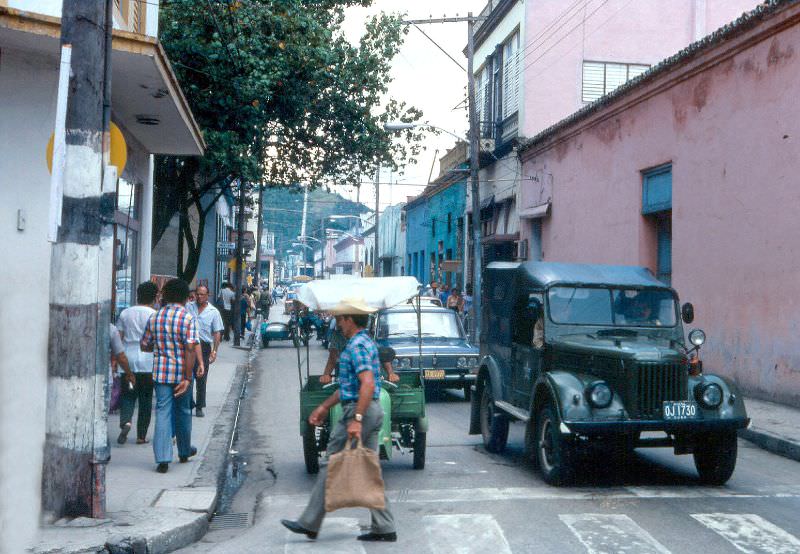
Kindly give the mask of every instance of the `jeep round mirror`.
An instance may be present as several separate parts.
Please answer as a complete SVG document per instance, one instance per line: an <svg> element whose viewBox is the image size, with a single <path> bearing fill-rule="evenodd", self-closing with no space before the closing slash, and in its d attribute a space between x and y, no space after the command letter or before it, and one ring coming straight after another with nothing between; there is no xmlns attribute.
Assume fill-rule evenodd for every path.
<svg viewBox="0 0 800 554"><path fill-rule="evenodd" d="M389 347L380 347L379 350L379 358L381 363L390 363L394 360L395 356L395 352L393 348Z"/></svg>
<svg viewBox="0 0 800 554"><path fill-rule="evenodd" d="M694 309L691 303L688 302L683 304L681 311L682 320L687 324L693 323L694 317Z"/></svg>

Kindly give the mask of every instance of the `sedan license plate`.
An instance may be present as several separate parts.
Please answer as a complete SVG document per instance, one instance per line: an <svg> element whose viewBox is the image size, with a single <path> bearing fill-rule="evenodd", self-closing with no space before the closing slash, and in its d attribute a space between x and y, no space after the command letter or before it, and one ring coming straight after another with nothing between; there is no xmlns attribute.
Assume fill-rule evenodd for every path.
<svg viewBox="0 0 800 554"><path fill-rule="evenodd" d="M445 375L445 370L425 370L424 375L425 379L444 379Z"/></svg>
<svg viewBox="0 0 800 554"><path fill-rule="evenodd" d="M699 412L697 402L693 401L664 401L662 405L663 411L663 418L666 420L686 420L698 418Z"/></svg>

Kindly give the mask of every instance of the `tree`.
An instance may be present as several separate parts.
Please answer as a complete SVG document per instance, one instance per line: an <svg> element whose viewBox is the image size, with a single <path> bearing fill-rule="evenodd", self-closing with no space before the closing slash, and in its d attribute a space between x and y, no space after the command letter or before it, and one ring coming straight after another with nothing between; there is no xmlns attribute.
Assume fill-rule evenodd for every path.
<svg viewBox="0 0 800 554"><path fill-rule="evenodd" d="M158 241L177 212L180 216L180 243L189 249L186 263L179 261L178 276L191 281L197 269L205 220L219 195L234 186L284 186L301 183L314 188L328 183L358 185L380 163L397 168L413 160L420 150L421 129L408 129L400 141L382 129L385 121L419 121L422 112L386 95L391 61L398 51L405 29L397 15L380 15L370 20L358 46L351 45L342 34L345 7L371 4L371 0L249 0L245 1L173 0L161 4L161 38L208 146L202 159L158 157L155 178L154 242ZM191 210L198 214L196 234L190 221Z"/></svg>

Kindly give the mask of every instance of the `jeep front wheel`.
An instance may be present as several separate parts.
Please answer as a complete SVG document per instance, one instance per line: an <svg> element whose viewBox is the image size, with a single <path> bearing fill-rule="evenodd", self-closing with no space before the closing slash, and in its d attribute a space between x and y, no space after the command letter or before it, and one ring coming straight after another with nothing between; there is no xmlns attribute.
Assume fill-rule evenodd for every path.
<svg viewBox="0 0 800 554"><path fill-rule="evenodd" d="M543 406L538 413L536 421L535 450L536 461L544 479L548 484L559 486L571 481L573 473L573 447L562 435L559 428L559 422L552 404L548 403Z"/></svg>
<svg viewBox="0 0 800 554"><path fill-rule="evenodd" d="M480 406L480 420L481 432L486 450L493 453L500 453L505 447L507 442L509 427L509 421L506 415L496 408L491 388L491 382L487 380L484 384L482 391Z"/></svg>
<svg viewBox="0 0 800 554"><path fill-rule="evenodd" d="M737 457L737 436L735 431L726 431L724 432L710 433L697 436L694 449L694 463L702 482L711 485L723 485L730 479L735 468Z"/></svg>

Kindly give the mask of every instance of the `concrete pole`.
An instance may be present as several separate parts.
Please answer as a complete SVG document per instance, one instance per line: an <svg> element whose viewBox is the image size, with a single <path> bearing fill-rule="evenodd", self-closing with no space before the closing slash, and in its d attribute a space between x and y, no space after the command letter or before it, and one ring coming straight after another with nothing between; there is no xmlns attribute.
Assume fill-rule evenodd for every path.
<svg viewBox="0 0 800 554"><path fill-rule="evenodd" d="M245 331L241 325L240 305L244 283L244 266L243 239L245 228L245 211L246 189L245 185L241 180L237 180L239 187L239 200L237 224L236 265L235 271L236 277L236 287L233 311L234 325L234 346L240 346L242 337Z"/></svg>
<svg viewBox="0 0 800 554"><path fill-rule="evenodd" d="M471 191L473 243L473 306L472 310L474 339L480 344L481 312L481 290L482 252L479 184L479 123L477 119L477 108L475 104L474 53L474 22L470 11L468 25L468 46L467 50L468 60L468 93L469 115L470 163Z"/></svg>
<svg viewBox="0 0 800 554"><path fill-rule="evenodd" d="M110 2L76 2L64 0L62 8L61 46L71 51L64 131L65 149L61 224L51 252L47 408L42 487L42 505L48 517L76 516L105 517L105 467L109 454L106 432L107 381L109 358L109 334L112 264L107 264L115 202L115 176L112 171L104 184L104 148L109 144L104 135L104 103L110 102L110 96L103 94L109 88L106 25Z"/></svg>
<svg viewBox="0 0 800 554"><path fill-rule="evenodd" d="M373 269L373 276L380 277L381 273L380 248L379 219L380 207L380 164L377 165L375 178L375 189L376 193L374 227L374 240L375 244L374 248Z"/></svg>

